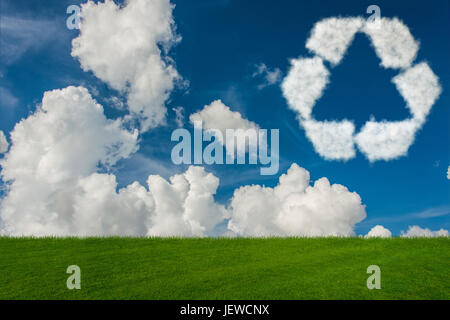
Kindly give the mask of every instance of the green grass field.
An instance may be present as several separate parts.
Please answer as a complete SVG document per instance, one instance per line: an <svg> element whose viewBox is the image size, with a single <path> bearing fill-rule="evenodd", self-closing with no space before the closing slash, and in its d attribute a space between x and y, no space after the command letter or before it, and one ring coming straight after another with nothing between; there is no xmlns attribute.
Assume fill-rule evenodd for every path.
<svg viewBox="0 0 450 320"><path fill-rule="evenodd" d="M23 238L0 238L0 299L262 299L450 299L450 238L420 239L395 238L391 239L332 238L309 239L283 238L259 239L177 239L109 238L66 239L50 238L39 239ZM369 275L365 271L369 265L378 265L381 269L381 290L368 290L365 283ZM81 290L68 290L66 286L68 265L78 265L81 269Z"/></svg>

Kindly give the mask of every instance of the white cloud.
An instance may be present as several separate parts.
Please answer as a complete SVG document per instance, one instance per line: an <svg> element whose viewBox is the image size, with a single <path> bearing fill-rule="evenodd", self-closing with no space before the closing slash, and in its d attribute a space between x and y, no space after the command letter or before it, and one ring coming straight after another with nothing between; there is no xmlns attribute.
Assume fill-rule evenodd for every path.
<svg viewBox="0 0 450 320"><path fill-rule="evenodd" d="M449 179L450 181L450 167L449 165L447 172L447 179Z"/></svg>
<svg viewBox="0 0 450 320"><path fill-rule="evenodd" d="M8 150L9 144L3 131L0 130L0 154L3 153L4 153Z"/></svg>
<svg viewBox="0 0 450 320"><path fill-rule="evenodd" d="M209 236L218 224L229 218L230 231L241 236L289 235L306 236L338 235L343 236L354 235L353 226L365 217L365 209L358 194L349 192L343 185L330 185L326 178L319 179L313 186L309 186L309 173L295 164L280 179L279 185L274 188L247 186L236 190L229 209L215 202L214 197L220 180L200 167L189 167L185 173L172 176L168 181L157 175L148 177L148 189L136 182L118 190L115 175L99 172L98 165L113 166L118 160L129 157L137 148L137 133L123 129L121 120L109 120L104 116L102 107L94 101L84 87L69 87L65 89L46 92L40 108L32 115L18 123L11 133L11 148L2 161L2 179L9 184L1 206L2 234L43 236L48 235L68 236L109 235L160 236Z"/></svg>
<svg viewBox="0 0 450 320"><path fill-rule="evenodd" d="M94 101L84 87L69 87L64 89L46 92L41 105L36 112L16 125L11 134L11 148L0 163L2 167L2 178L7 184L6 194L1 203L1 234L9 235L60 236L116 235L151 236L205 236L213 233L217 225L229 219L230 231L238 235L287 235L310 236L337 235L344 236L353 235L353 226L365 217L365 209L358 194L349 192L343 185L330 185L326 178L319 179L313 186L309 186L309 172L294 164L286 175L281 176L278 187L247 186L236 190L229 209L215 202L214 197L220 180L200 167L189 167L185 173L172 176L168 181L157 175L148 177L148 189L136 182L118 190L115 175L99 172L99 166L111 167L119 160L128 157L137 150L137 131L131 132L124 129L120 120L109 120L104 116L102 107Z"/></svg>
<svg viewBox="0 0 450 320"><path fill-rule="evenodd" d="M424 122L432 106L440 95L442 89L441 88L437 77L430 68L427 63L421 62L423 63L418 64L393 78L393 82L405 100L409 109L414 119L420 122Z"/></svg>
<svg viewBox="0 0 450 320"><path fill-rule="evenodd" d="M273 188L258 185L244 186L235 191L230 205L231 217L228 228L238 236L303 236L307 237L322 236L354 236L354 225L366 218L365 206L361 204L361 198L357 193L348 191L346 187L337 184L331 185L326 177L316 181L313 186L310 186L310 177L309 172L294 163L286 174L282 175L277 186Z"/></svg>
<svg viewBox="0 0 450 320"><path fill-rule="evenodd" d="M442 91L437 78L426 63L420 63L397 76L392 80L407 103L413 117L407 120L394 122L390 122L386 121L378 122L371 120L366 123L359 133L355 136L355 140L359 148L367 157L370 161L381 160L391 160L407 154L409 148L414 142L416 133L422 126L432 106L439 96Z"/></svg>
<svg viewBox="0 0 450 320"><path fill-rule="evenodd" d="M215 100L210 104L205 106L201 111L191 114L189 118L192 124L196 121L203 121L203 128L208 130L211 129L215 129L219 130L223 133L224 137L226 129L257 129L259 128L257 124L246 119L242 117L240 113L236 111L231 111L230 107L226 106L221 100Z"/></svg>
<svg viewBox="0 0 450 320"><path fill-rule="evenodd" d="M314 58L301 58L291 60L292 66L287 76L282 83L282 90L290 108L298 113L298 121L305 130L306 135L313 144L316 151L324 158L330 160L347 160L353 158L356 154L354 144L353 136L355 128L353 122L346 120L341 122L333 121L326 121L320 122L315 120L312 116L312 111L315 103L322 95L329 81L329 72L323 63L322 58L316 57Z"/></svg>
<svg viewBox="0 0 450 320"><path fill-rule="evenodd" d="M347 50L348 47L353 40L355 35L360 29L365 21L361 18L337 18L334 17L322 20L315 24L310 36L306 43L306 47L313 52L335 65L339 64Z"/></svg>
<svg viewBox="0 0 450 320"><path fill-rule="evenodd" d="M369 231L367 235L365 235L365 238L374 238L372 237L381 238L391 238L392 236L392 235L391 231L381 225L376 225Z"/></svg>
<svg viewBox="0 0 450 320"><path fill-rule="evenodd" d="M311 58L292 59L292 67L282 83L283 94L290 108L298 113L298 120L319 154L329 160L348 160L356 155L354 148L354 142L370 161L395 159L406 155L415 138L416 132L422 127L431 108L441 93L441 87L438 79L426 62L410 67L416 56L419 46L410 33L408 27L396 18L391 19L383 18L373 22L367 22L361 18L336 18L332 17L316 23L306 44L307 48L318 56ZM317 122L312 115L314 105L322 95L329 81L329 72L323 63L322 58L330 62L334 66L339 64L357 32L363 32L370 38L384 68L408 68L392 79L411 112L412 118L394 122L369 120L355 136L353 124L350 120Z"/></svg>
<svg viewBox="0 0 450 320"><path fill-rule="evenodd" d="M271 70L263 63L256 65L256 70L252 75L252 77L261 77L264 79L264 83L258 85L258 89L262 89L268 86L281 82L282 78L282 74L280 69L278 68Z"/></svg>
<svg viewBox="0 0 450 320"><path fill-rule="evenodd" d="M12 146L1 162L3 180L8 183L5 197L2 201L0 215L2 229L0 233L10 235L33 235L37 236L54 235L64 236L111 235L160 235L201 236L206 235L228 215L224 207L214 202L213 196L220 181L200 167L191 167L183 174L172 176L169 183L159 176L149 176L147 189L135 182L117 191L116 177L111 174L98 173L100 165L109 167L137 150L137 131L131 132L123 129L121 120L109 120L105 118L102 107L93 100L85 88L68 87L64 89L46 92L40 108L32 115L17 124L11 134Z"/></svg>
<svg viewBox="0 0 450 320"><path fill-rule="evenodd" d="M96 103L84 87L68 87L64 89L45 92L41 105L34 114L16 124L15 128L11 133L11 148L2 163L2 176L8 180L14 180L18 182L22 177L27 179L32 172L35 177L56 184L70 178L85 175L95 170L98 164L109 167L113 165L120 159L125 158L137 150L137 131L129 132L123 129L120 120L111 121L105 118L102 106Z"/></svg>
<svg viewBox="0 0 450 320"><path fill-rule="evenodd" d="M220 205L215 202L213 197L219 184L219 179L210 173L206 173L203 167L191 167L182 175L176 175L171 178L169 183L158 176L150 176L148 181L149 189L155 200L155 212L151 219L152 225L148 230L147 235L154 236L168 236L172 235L189 236L202 236L211 232L218 223L223 221L228 215L227 211L224 206Z"/></svg>
<svg viewBox="0 0 450 320"><path fill-rule="evenodd" d="M441 229L437 231L433 231L427 228L422 228L418 226L410 226L407 232L402 231L401 234L402 237L446 237L450 236L448 230L442 229Z"/></svg>
<svg viewBox="0 0 450 320"><path fill-rule="evenodd" d="M227 216L225 208L215 203L213 197L219 182L217 178L200 167L191 166L184 174L174 175L167 181L158 175L148 176L148 190L136 182L116 192L117 184L113 175L95 174L80 180L78 185L79 189L78 194L75 198L72 227L77 235L116 235L161 236L203 236L212 231L215 226Z"/></svg>
<svg viewBox="0 0 450 320"><path fill-rule="evenodd" d="M419 44L413 37L408 28L403 22L396 18L381 18L374 21L370 22L360 17L348 18L341 18L331 17L320 21L315 24L309 38L306 43L306 47L312 52L335 65L339 64L353 40L356 33L361 32L365 33L370 39L378 57L381 59L381 65L386 68L409 68L416 57L419 48Z"/></svg>
<svg viewBox="0 0 450 320"><path fill-rule="evenodd" d="M414 141L416 132L421 126L419 122L414 120L409 120L394 122L390 122L386 121L378 122L370 119L363 127L359 133L355 136L355 140L361 152L363 152L370 161L383 160L391 160L406 155L410 146Z"/></svg>
<svg viewBox="0 0 450 320"><path fill-rule="evenodd" d="M380 18L377 22L367 23L363 26L363 30L369 37L378 56L381 60L381 65L386 68L405 68L410 67L416 56L419 48L419 43L414 39L409 30L409 29L403 22L396 18Z"/></svg>
<svg viewBox="0 0 450 320"><path fill-rule="evenodd" d="M288 102L289 107L294 111L298 112L298 116L302 119L311 119L312 110L316 102L322 95L325 88L329 81L329 77L330 73L324 65L322 59L317 57L313 58L307 58L291 59L291 68L288 74L284 79L282 85L282 90L284 95Z"/></svg>
<svg viewBox="0 0 450 320"><path fill-rule="evenodd" d="M91 71L99 78L107 83L113 88L127 95L127 104L132 118L137 118L141 125L141 131L145 131L164 123L167 111L165 105L174 86L176 81L180 79L171 59L166 55L170 47L179 40L174 31L175 26L172 14L173 7L168 0L157 0L153 1L135 0L127 2L126 7L121 7L110 0L97 3L90 1L82 5L82 22L80 28L80 35L72 41L72 56L77 57L84 71Z"/></svg>
<svg viewBox="0 0 450 320"><path fill-rule="evenodd" d="M404 98L412 114L413 118L404 121L390 122L385 121L379 122L372 120L368 121L361 130L354 138L360 150L367 156L370 161L381 160L391 160L406 155L409 148L414 142L416 132L420 129L425 120L432 106L440 94L441 88L437 78L426 63L421 63L395 77L393 81Z"/></svg>
<svg viewBox="0 0 450 320"><path fill-rule="evenodd" d="M109 167L113 165L120 159L125 158L137 150L137 131L131 132L124 130L119 120L113 121L105 118L102 107L94 101L84 87L69 87L64 89L46 92L41 105L34 114L16 124L11 134L11 146L9 151L1 161L3 181L10 181L9 189L1 204L1 218L6 226L11 225L11 232L17 231L31 234L38 229L40 224L55 226L65 217L51 210L50 206L59 204L60 199L70 193L77 179L96 172L98 165ZM52 227L46 229L51 233ZM36 225L36 229L31 226Z"/></svg>
<svg viewBox="0 0 450 320"><path fill-rule="evenodd" d="M241 113L236 111L231 111L230 107L226 106L221 100L214 100L211 104L207 105L200 111L190 115L189 119L192 124L198 121L202 121L203 128L204 130L213 132L220 131L221 135L218 136L222 144L224 144L224 140L226 136L226 130L231 129L236 130L241 129L244 131L235 131L235 138L240 135L244 136L246 130L259 130L259 126L257 124L242 117ZM236 148L239 154L244 153L249 149L245 145L236 143L235 149L231 150L227 149L227 153L233 153Z"/></svg>
<svg viewBox="0 0 450 320"><path fill-rule="evenodd" d="M356 152L354 146L353 135L355 128L353 123L347 120L339 122L335 121L326 121L320 122L313 120L306 120L301 122L306 131L306 135L314 145L316 151L323 157L330 160L347 160L353 158Z"/></svg>

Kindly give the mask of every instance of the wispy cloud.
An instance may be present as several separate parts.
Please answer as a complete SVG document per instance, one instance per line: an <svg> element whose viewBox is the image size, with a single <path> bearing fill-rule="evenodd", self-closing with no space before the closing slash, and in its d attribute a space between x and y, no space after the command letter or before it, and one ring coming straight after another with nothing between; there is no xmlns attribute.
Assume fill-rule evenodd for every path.
<svg viewBox="0 0 450 320"><path fill-rule="evenodd" d="M0 98L1 96L0 103L0 107L3 107L11 109L17 106L19 101L18 98L13 95L7 88L3 87L0 86Z"/></svg>
<svg viewBox="0 0 450 320"><path fill-rule="evenodd" d="M412 212L400 215L394 215L387 217L371 218L366 220L361 224L368 225L378 223L384 223L386 224L396 222L401 222L410 221L416 219L428 219L450 215L450 206L439 206L420 211Z"/></svg>
<svg viewBox="0 0 450 320"><path fill-rule="evenodd" d="M9 65L15 62L21 58L23 54L30 50L38 50L44 47L50 40L54 39L59 27L55 21L49 20L42 20L0 15L0 28L2 33L0 39L0 46L2 49L0 52L0 58L3 64Z"/></svg>
<svg viewBox="0 0 450 320"><path fill-rule="evenodd" d="M266 64L262 63L255 66L256 70L252 75L253 78L261 78L263 79L263 83L259 84L258 87L260 90L268 86L276 84L281 82L282 78L282 73L280 69L279 68L269 69Z"/></svg>
<svg viewBox="0 0 450 320"><path fill-rule="evenodd" d="M175 112L175 123L176 123L178 127L183 127L184 123L184 108L181 106L180 106L171 109Z"/></svg>

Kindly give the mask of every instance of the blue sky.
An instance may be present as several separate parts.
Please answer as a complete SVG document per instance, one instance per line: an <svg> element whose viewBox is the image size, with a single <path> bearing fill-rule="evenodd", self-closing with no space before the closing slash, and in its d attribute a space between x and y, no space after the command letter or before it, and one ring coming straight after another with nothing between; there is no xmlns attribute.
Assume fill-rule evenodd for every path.
<svg viewBox="0 0 450 320"><path fill-rule="evenodd" d="M136 180L144 184L149 174L158 174L166 178L186 170L186 166L175 166L169 158L174 143L170 141L170 135L177 126L172 108L180 106L184 108L185 118L217 99L263 128L280 130L280 176L294 162L310 171L312 180L325 177L358 193L366 206L367 218L356 226L356 234L365 234L376 224L382 224L397 235L411 224L432 229L450 228L450 183L446 175L450 160L450 108L450 2L445 0L428 3L421 1L344 1L271 1L194 0L174 2L176 6L173 12L177 32L183 39L169 51L179 73L190 85L172 92L168 107L168 124L142 134L139 152L121 161L113 169L121 188ZM356 157L347 161L324 160L314 149L283 96L279 83L262 88L257 88L264 80L260 77L252 77L257 65L264 63L270 69L280 68L283 78L289 72L291 58L311 55L304 46L314 24L321 19L338 16L367 16L366 9L371 3L380 6L382 17L398 17L407 25L420 46L416 62L426 61L438 77L443 90L406 156L394 160L370 162L358 150ZM83 72L78 61L70 55L72 39L78 36L79 31L66 29L66 7L78 1L38 1L6 0L1 3L2 19L6 16L33 20L33 25L17 25L14 31L21 35L13 47L5 47L11 33L1 33L2 48L1 79L0 128L7 136L17 122L32 113L42 98L43 92L72 85L84 85L104 107L107 117L115 118L125 113L108 105L107 98L118 93L89 72ZM331 70L330 84L313 109L317 120L353 119L357 132L371 116L392 121L406 119L410 114L391 80L399 71L382 68L368 38L358 33L342 62ZM225 205L237 187L252 184L277 185L278 176L261 176L256 165L204 166L221 180L215 200ZM185 126L191 130L189 122L185 120Z"/></svg>

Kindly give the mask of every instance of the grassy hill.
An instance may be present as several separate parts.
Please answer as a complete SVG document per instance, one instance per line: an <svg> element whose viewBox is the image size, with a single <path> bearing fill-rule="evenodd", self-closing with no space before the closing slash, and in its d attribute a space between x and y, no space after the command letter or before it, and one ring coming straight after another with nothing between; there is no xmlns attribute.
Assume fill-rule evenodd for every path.
<svg viewBox="0 0 450 320"><path fill-rule="evenodd" d="M290 238L248 239L192 239L94 238L79 239L73 238L0 238L0 299L330 299L450 299L450 238L420 239L402 239L321 238L315 239ZM78 265L81 269L81 290L68 290L66 286L68 265ZM381 269L381 290L368 290L366 285L368 265L378 265Z"/></svg>

